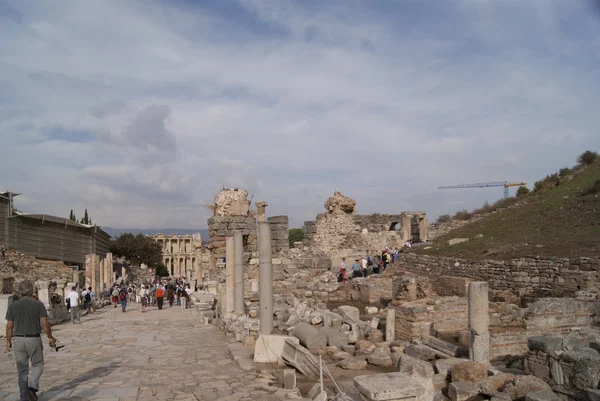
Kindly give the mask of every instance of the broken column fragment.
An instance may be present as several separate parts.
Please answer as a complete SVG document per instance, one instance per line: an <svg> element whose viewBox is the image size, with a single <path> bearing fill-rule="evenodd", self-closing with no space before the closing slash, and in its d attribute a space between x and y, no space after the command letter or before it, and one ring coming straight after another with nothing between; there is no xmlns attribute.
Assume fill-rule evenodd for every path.
<svg viewBox="0 0 600 401"><path fill-rule="evenodd" d="M469 355L471 360L480 363L489 363L490 357L489 311L488 294L488 286L487 282L470 282L468 289L468 315L469 327L471 331L471 335Z"/></svg>
<svg viewBox="0 0 600 401"><path fill-rule="evenodd" d="M228 236L226 239L226 275L225 308L226 313L232 313L234 310L234 294L235 290L234 288L235 282L234 273L235 267L234 244L234 237Z"/></svg>
<svg viewBox="0 0 600 401"><path fill-rule="evenodd" d="M301 344L310 350L311 349L316 349L325 348L327 345L327 339L325 335L315 328L309 324L304 322L299 322L294 328L294 336L298 338Z"/></svg>

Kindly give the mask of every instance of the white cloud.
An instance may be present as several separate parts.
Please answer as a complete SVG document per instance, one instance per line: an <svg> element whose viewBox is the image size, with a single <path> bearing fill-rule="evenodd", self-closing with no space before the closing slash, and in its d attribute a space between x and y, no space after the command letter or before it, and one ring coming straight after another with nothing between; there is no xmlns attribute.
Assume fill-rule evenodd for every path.
<svg viewBox="0 0 600 401"><path fill-rule="evenodd" d="M0 162L3 186L27 195L27 209L65 215L71 209L88 208L95 221L107 225L204 227L209 212L203 207L223 185L243 187L260 199L269 201L269 214L289 214L294 226L322 211L325 199L336 189L356 198L360 213L387 212L421 209L435 215L499 198L503 189L437 191L437 185L497 180L535 180L573 161L585 148L600 149L596 108L600 89L596 74L600 63L599 26L595 15L579 2L538 1L534 2L453 0L433 8L422 2L392 2L334 1L316 5L284 1L242 1L224 14L218 3L204 7L152 1L63 2L59 4L12 1L10 13L0 14Z"/></svg>

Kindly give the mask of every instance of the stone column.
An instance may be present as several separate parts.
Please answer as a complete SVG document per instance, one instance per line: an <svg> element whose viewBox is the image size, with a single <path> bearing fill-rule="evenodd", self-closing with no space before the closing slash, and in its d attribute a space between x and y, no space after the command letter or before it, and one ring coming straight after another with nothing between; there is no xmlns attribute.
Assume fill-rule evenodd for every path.
<svg viewBox="0 0 600 401"><path fill-rule="evenodd" d="M267 202L255 202L255 204L257 208L257 220L260 224L260 222L266 222L265 211L266 206L268 206Z"/></svg>
<svg viewBox="0 0 600 401"><path fill-rule="evenodd" d="M100 260L99 271L100 276L99 279L99 290L100 292L103 291L104 287L105 279L105 270L106 272L105 265L105 258ZM97 292L95 293L99 295L99 292Z"/></svg>
<svg viewBox="0 0 600 401"><path fill-rule="evenodd" d="M65 288L67 284L67 280L65 279L58 279L56 280L57 286L57 288L56 293L61 297L63 304L65 301L65 297L68 292L65 291Z"/></svg>
<svg viewBox="0 0 600 401"><path fill-rule="evenodd" d="M226 239L226 280L225 299L224 304L226 313L232 313L234 310L234 288L235 284L234 273L235 269L234 242L234 237L227 236Z"/></svg>
<svg viewBox="0 0 600 401"><path fill-rule="evenodd" d="M259 306L260 334L266 335L271 334L273 327L273 284L272 259L271 236L271 224L262 220L259 224Z"/></svg>
<svg viewBox="0 0 600 401"><path fill-rule="evenodd" d="M419 232L420 240L424 242L428 241L428 227L426 214L423 214L419 216Z"/></svg>
<svg viewBox="0 0 600 401"><path fill-rule="evenodd" d="M471 335L469 355L471 360L480 363L489 363L490 357L489 313L488 292L488 282L470 282L468 289L468 315L469 327L471 331Z"/></svg>
<svg viewBox="0 0 600 401"><path fill-rule="evenodd" d="M123 283L126 279L127 275L125 266L122 266L121 271L121 277L123 281Z"/></svg>
<svg viewBox="0 0 600 401"><path fill-rule="evenodd" d="M402 217L401 227L402 237L403 241L407 241L411 239L412 235L411 230L412 219L412 215L408 214L404 214Z"/></svg>
<svg viewBox="0 0 600 401"><path fill-rule="evenodd" d="M395 308L392 308L387 310L386 319L386 332L385 341L389 343L395 341L395 316L396 312Z"/></svg>
<svg viewBox="0 0 600 401"><path fill-rule="evenodd" d="M242 231L236 230L234 233L234 280L235 281L234 288L235 295L234 300L234 310L236 314L245 314L244 285L244 275L243 256L244 252Z"/></svg>

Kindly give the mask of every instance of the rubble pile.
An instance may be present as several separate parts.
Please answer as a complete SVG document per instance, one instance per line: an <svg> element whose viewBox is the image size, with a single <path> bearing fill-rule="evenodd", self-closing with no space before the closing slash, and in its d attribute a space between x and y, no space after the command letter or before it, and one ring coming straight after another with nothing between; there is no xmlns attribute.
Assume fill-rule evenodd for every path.
<svg viewBox="0 0 600 401"><path fill-rule="evenodd" d="M325 209L330 213L339 213L354 214L356 210L356 201L349 197L344 196L343 194L338 191L335 191L333 196L327 199L324 205Z"/></svg>
<svg viewBox="0 0 600 401"><path fill-rule="evenodd" d="M73 276L73 269L61 262L49 261L40 260L32 256L24 255L7 249L5 258L0 258L0 278L14 278L16 283L26 279L30 280L34 282L38 280L59 279L66 279L70 281Z"/></svg>

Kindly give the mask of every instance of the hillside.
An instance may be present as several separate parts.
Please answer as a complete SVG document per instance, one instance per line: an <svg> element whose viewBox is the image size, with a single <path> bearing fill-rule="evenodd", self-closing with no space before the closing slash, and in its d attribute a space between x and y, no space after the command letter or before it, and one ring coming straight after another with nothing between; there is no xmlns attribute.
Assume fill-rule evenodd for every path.
<svg viewBox="0 0 600 401"><path fill-rule="evenodd" d="M435 239L432 249L414 249L418 253L469 258L482 258L507 259L530 256L581 257L599 257L600 250L600 157L591 164L570 172L558 180L557 175L549 176L541 182L540 189L518 198L517 204L484 216L477 220L441 236ZM468 242L450 246L447 241L454 238L470 238ZM483 234L481 238L474 238L479 234Z"/></svg>

